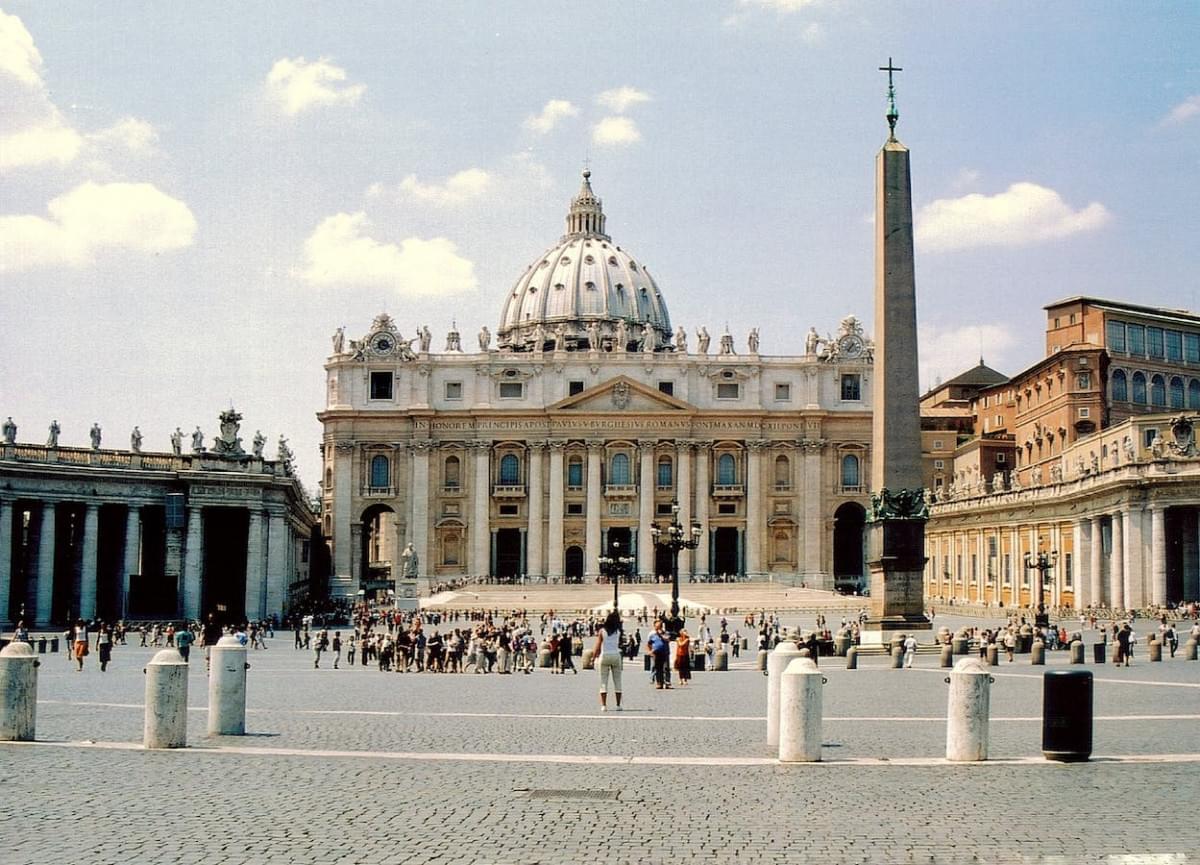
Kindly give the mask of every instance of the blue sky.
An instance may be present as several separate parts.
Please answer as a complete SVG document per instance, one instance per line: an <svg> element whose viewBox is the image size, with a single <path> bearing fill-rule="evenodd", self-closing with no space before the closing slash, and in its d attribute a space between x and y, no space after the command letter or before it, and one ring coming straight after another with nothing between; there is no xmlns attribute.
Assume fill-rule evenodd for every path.
<svg viewBox="0 0 1200 865"><path fill-rule="evenodd" d="M898 65L899 138L912 150L923 387L985 359L1009 374L1036 360L1043 344L1044 303L1081 293L1196 310L1200 137L1200 6L1194 3L870 2L819 0L715 0L695 3L111 4L8 2L0 10L0 319L5 323L0 412L17 420L21 440L42 441L51 418L60 420L63 443L84 445L93 420L105 427L105 446L125 446L136 422L149 449L165 449L174 426L216 433L216 414L232 400L245 417L244 434L288 435L306 480L317 477L324 359L338 325L356 337L386 308L406 335L428 323L439 348L453 318L466 336L497 323L505 291L557 236L586 157L614 239L651 269L678 324L743 335L759 326L764 354L797 354L810 324L827 333L849 312L872 324L874 155L886 136L883 66L891 55Z"/></svg>

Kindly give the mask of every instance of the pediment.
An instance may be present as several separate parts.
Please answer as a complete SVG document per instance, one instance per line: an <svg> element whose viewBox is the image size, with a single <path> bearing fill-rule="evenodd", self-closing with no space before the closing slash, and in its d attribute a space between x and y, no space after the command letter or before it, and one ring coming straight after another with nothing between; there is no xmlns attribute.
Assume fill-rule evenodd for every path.
<svg viewBox="0 0 1200 865"><path fill-rule="evenodd" d="M561 411L575 413L605 413L624 412L643 413L647 412L664 413L692 412L696 410L691 404L636 381L626 376L621 375L566 398L548 407L549 411Z"/></svg>

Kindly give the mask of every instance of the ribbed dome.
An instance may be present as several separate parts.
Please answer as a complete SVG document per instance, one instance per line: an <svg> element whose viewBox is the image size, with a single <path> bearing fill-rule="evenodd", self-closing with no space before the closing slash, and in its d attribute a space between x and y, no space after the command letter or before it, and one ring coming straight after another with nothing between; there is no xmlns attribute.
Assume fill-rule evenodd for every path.
<svg viewBox="0 0 1200 865"><path fill-rule="evenodd" d="M551 348L557 331L561 326L566 350L588 350L595 339L604 350L616 349L623 333L626 350L643 347L643 335L647 328L655 335L654 349L665 349L670 345L671 327L667 307L650 273L634 257L613 244L606 233L601 202L590 189L590 172L584 171L581 191L573 200L567 219L567 234L528 267L507 296L501 318L497 344L516 351L534 350L539 339L543 349Z"/></svg>

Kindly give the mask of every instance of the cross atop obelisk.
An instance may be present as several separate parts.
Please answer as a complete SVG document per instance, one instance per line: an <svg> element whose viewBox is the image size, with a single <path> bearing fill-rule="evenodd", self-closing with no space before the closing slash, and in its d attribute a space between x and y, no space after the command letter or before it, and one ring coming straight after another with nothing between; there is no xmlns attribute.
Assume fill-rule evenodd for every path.
<svg viewBox="0 0 1200 865"><path fill-rule="evenodd" d="M888 96L889 110L886 116L890 127L890 140L895 140L894 129L899 116L895 103L895 91L893 77L893 73L904 70L900 67L894 67L892 58L890 56L887 67L879 67L879 71L886 71L888 74Z"/></svg>

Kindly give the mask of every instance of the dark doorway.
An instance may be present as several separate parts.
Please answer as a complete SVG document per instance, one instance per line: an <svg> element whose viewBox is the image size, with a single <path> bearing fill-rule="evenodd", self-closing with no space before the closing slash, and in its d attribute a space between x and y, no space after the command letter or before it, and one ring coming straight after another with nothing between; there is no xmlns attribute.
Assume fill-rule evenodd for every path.
<svg viewBox="0 0 1200 865"><path fill-rule="evenodd" d="M713 537L713 576L740 576L741 571L739 558L738 529L734 527L723 527L715 529Z"/></svg>
<svg viewBox="0 0 1200 865"><path fill-rule="evenodd" d="M840 591L860 591L865 587L864 568L863 534L865 522L865 510L860 504L849 502L840 506L835 513L834 530L834 566L835 588Z"/></svg>
<svg viewBox="0 0 1200 865"><path fill-rule="evenodd" d="M1164 524L1166 544L1166 602L1173 604L1185 599L1183 538L1187 532L1193 531L1196 524L1196 511L1192 508L1167 508L1164 514ZM1077 575L1079 569L1077 564L1074 569Z"/></svg>
<svg viewBox="0 0 1200 865"><path fill-rule="evenodd" d="M656 547L654 559L655 563L655 571L654 575L655 581L669 580L672 575L673 557L672 552L669 548L663 547Z"/></svg>
<svg viewBox="0 0 1200 865"><path fill-rule="evenodd" d="M571 546L566 549L564 558L565 582L570 583L582 583L584 574L584 552L582 548L578 546Z"/></svg>
<svg viewBox="0 0 1200 865"><path fill-rule="evenodd" d="M228 508L206 507L203 511L203 558L201 600L201 614L204 619L211 612L221 622L242 622L245 617L246 574L249 513L245 508Z"/></svg>
<svg viewBox="0 0 1200 865"><path fill-rule="evenodd" d="M96 618L112 623L124 616L120 601L122 579L126 507L114 505L100 506L98 517L97 584Z"/></svg>
<svg viewBox="0 0 1200 865"><path fill-rule="evenodd" d="M521 530L513 528L497 530L495 540L496 548L495 552L496 570L495 576L498 582L507 583L514 582L520 571L521 559Z"/></svg>
<svg viewBox="0 0 1200 865"><path fill-rule="evenodd" d="M388 590L395 590L395 575L402 569L400 541L397 536L395 511L387 505L377 504L368 508L362 515L362 523L360 556L362 580L361 588L365 590L367 598L373 599L383 597ZM429 563L419 562L419 568L427 568Z"/></svg>

